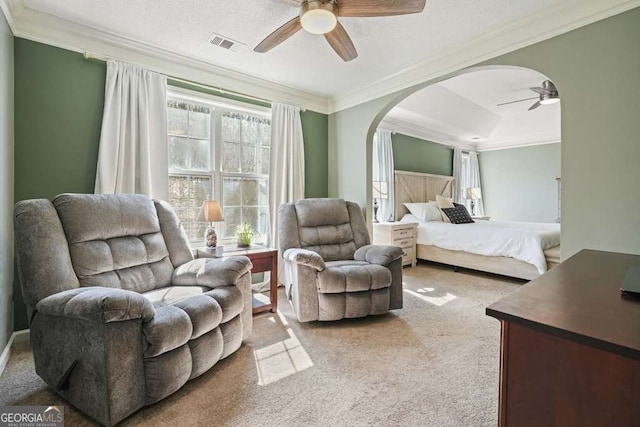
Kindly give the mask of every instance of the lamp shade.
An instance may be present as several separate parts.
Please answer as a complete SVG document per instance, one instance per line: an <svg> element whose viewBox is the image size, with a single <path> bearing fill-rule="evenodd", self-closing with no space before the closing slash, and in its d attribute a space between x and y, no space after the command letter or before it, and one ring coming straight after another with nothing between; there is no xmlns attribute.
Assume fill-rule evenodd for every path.
<svg viewBox="0 0 640 427"><path fill-rule="evenodd" d="M472 200L482 199L482 197L481 188L477 187L468 187L470 188L466 188L465 197L467 199L474 199Z"/></svg>
<svg viewBox="0 0 640 427"><path fill-rule="evenodd" d="M220 206L218 202L213 200L209 200L204 202L201 208L198 216L197 221L202 222L215 222L224 221L224 219Z"/></svg>
<svg viewBox="0 0 640 427"><path fill-rule="evenodd" d="M373 198L378 199L387 199L388 197L388 183L385 181L374 181L372 182L373 188Z"/></svg>

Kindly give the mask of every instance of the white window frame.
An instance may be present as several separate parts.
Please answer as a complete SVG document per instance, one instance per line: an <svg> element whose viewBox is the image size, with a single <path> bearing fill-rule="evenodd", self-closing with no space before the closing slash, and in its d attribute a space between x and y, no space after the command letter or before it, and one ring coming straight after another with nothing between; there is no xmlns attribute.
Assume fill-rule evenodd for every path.
<svg viewBox="0 0 640 427"><path fill-rule="evenodd" d="M167 99L206 106L211 109L210 130L210 171L204 171L168 169L168 176L192 176L196 177L205 176L210 177L213 184L211 191L212 199L222 202L222 187L224 177L230 177L264 179L264 174L251 174L239 172L222 172L222 128L221 124L222 112L249 114L271 120L271 108L246 103L178 87L168 86L167 91ZM228 244L232 242L232 238L220 239L220 244ZM218 233L219 237L225 235L225 231L223 227ZM203 238L190 241L194 243L201 242Z"/></svg>

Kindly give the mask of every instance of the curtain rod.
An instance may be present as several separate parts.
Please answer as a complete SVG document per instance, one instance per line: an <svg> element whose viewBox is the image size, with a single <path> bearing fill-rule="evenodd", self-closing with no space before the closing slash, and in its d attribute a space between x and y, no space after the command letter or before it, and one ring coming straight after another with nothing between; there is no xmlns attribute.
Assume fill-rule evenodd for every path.
<svg viewBox="0 0 640 427"><path fill-rule="evenodd" d="M208 90L216 91L216 92L241 98L248 100L251 100L267 104L271 106L273 102L267 99L244 94L243 93L227 90L217 87L199 83L192 81L172 76L167 75L167 79L172 81L186 84ZM91 53L85 50L84 55L84 59L92 59L106 62L109 58ZM306 108L299 105L290 104L288 105L293 105L301 109L301 111L306 111Z"/></svg>

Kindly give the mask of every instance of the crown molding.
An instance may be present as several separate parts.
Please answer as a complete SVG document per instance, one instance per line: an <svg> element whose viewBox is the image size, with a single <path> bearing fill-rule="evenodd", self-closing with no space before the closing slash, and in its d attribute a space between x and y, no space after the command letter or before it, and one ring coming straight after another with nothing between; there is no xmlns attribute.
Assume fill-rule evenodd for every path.
<svg viewBox="0 0 640 427"><path fill-rule="evenodd" d="M386 116L380 123L378 127L397 133L451 147L458 147L467 150L476 150L475 144L472 144L450 135L419 125L389 116Z"/></svg>
<svg viewBox="0 0 640 427"><path fill-rule="evenodd" d="M208 85L213 87L241 93L274 101L292 104L328 115L328 98L221 67L134 39L60 18L25 7L21 0L0 0L3 12L9 15L8 21L13 22L12 29L14 36L86 54L91 57L115 59L139 65L156 72Z"/></svg>
<svg viewBox="0 0 640 427"><path fill-rule="evenodd" d="M14 35L16 31L15 26L14 16L19 13L22 8L22 4L20 0L0 0L0 10L4 16L8 24L11 31Z"/></svg>
<svg viewBox="0 0 640 427"><path fill-rule="evenodd" d="M481 152L501 150L534 146L561 143L560 139L556 137L541 137L537 138L529 138L523 141L522 140L510 139L489 141L476 144L476 151Z"/></svg>
<svg viewBox="0 0 640 427"><path fill-rule="evenodd" d="M474 39L473 41L462 45L456 49L410 67L350 92L336 95L330 101L329 109L332 113L352 107L446 75L481 62L507 53L557 36L581 27L640 6L640 0L597 0L565 2L558 7L547 9L541 13L535 14Z"/></svg>

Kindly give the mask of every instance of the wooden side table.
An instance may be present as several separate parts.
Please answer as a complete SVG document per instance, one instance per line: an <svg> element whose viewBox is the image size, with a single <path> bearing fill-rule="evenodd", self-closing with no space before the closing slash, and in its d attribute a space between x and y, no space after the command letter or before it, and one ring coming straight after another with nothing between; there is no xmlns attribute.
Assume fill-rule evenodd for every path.
<svg viewBox="0 0 640 427"><path fill-rule="evenodd" d="M400 247L403 251L402 265L408 265L415 267L417 262L416 251L417 223L393 222L394 223L384 222L373 224L373 244L384 245L391 245Z"/></svg>
<svg viewBox="0 0 640 427"><path fill-rule="evenodd" d="M251 273L271 272L270 281L269 303L265 303L255 298L254 295L252 313L254 314L269 311L275 313L277 310L278 264L278 250L260 246L252 246L248 248L239 248L235 246L225 246L223 257L238 256L245 256L249 258L253 265ZM195 250L197 258L217 258L215 251L211 251L205 248L199 248Z"/></svg>

